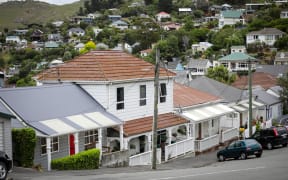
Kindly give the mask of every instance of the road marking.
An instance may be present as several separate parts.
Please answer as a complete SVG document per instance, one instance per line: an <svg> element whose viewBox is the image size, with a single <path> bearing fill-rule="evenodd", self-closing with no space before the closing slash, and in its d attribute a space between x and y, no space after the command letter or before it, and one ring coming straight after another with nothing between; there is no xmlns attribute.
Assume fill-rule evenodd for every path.
<svg viewBox="0 0 288 180"><path fill-rule="evenodd" d="M239 172L243 171L247 171L259 169L263 169L267 167L256 167L254 168L239 169L231 170L221 171L206 173L197 174L182 176L166 177L162 178L150 179L151 180L162 180L177 179L182 178L193 177L207 175L219 174L224 173Z"/></svg>

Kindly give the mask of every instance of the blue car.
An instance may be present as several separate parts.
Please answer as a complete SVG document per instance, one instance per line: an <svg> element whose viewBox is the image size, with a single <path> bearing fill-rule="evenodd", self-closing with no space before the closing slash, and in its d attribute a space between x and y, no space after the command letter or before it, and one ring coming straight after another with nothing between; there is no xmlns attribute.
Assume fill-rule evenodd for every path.
<svg viewBox="0 0 288 180"><path fill-rule="evenodd" d="M252 139L244 139L246 140L241 140L235 141L230 144L224 149L221 150L217 152L217 157L219 161L225 161L225 160L230 158L239 159L245 160L248 156L254 155L258 158L262 156L262 152L263 152L261 144L259 144L256 140Z"/></svg>

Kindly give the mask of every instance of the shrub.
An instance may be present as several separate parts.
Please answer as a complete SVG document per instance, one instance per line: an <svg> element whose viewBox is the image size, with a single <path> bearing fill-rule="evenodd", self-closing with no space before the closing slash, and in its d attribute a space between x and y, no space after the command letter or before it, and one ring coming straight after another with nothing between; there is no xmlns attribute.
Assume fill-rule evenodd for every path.
<svg viewBox="0 0 288 180"><path fill-rule="evenodd" d="M91 150L83 151L81 152L72 156L67 156L65 157L52 160L51 165L52 169L65 170L74 170L93 169L98 169L99 167L99 162L100 150L98 149L89 149Z"/></svg>
<svg viewBox="0 0 288 180"><path fill-rule="evenodd" d="M33 128L24 128L22 129L13 129L12 132L13 152L13 157L16 162L17 160L17 162L19 166L28 167L32 167L34 159L34 151L36 144L36 134Z"/></svg>

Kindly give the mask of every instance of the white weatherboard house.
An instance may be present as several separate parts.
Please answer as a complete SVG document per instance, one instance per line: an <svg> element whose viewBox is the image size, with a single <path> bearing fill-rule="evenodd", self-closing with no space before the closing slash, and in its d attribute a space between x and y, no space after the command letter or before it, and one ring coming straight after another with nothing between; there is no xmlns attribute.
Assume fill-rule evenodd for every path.
<svg viewBox="0 0 288 180"><path fill-rule="evenodd" d="M286 33L279 30L280 29L274 28L264 28L264 29L257 31L253 31L246 34L246 45L252 44L255 43L263 43L269 46L273 46L276 41L284 36Z"/></svg>
<svg viewBox="0 0 288 180"><path fill-rule="evenodd" d="M220 14L218 26L220 30L222 28L226 25L234 25L238 23L239 23L243 25L245 24L245 20L243 16L243 11L237 10L224 10L226 11L221 11Z"/></svg>
<svg viewBox="0 0 288 180"><path fill-rule="evenodd" d="M116 137L107 137L105 145L112 148L120 145L119 150L128 150L131 155L129 165L147 164L151 163L152 124L154 111L154 65L151 64L122 51L102 51L92 51L78 57L56 68L51 68L43 72L38 75L38 80L45 84L49 83L72 82L77 84L95 99L110 113L111 113L123 121L123 128L103 130L105 135L116 134ZM173 129L176 129L183 125L187 128L189 125L187 120L173 113L173 78L176 74L161 68L159 81L158 118L158 147L161 147L163 152L162 155L164 157L165 142L169 144ZM158 155L158 162L161 161L160 155ZM159 149L158 153L162 153Z"/></svg>
<svg viewBox="0 0 288 180"><path fill-rule="evenodd" d="M82 89L78 86L73 84L56 84L58 85L41 86L37 87L15 88L6 88L0 90L0 107L6 107L8 113L13 114L12 125L13 128L21 128L32 127L36 132L36 145L34 153L34 165L39 165L45 170L51 170L51 160L75 154L85 150L97 147L102 147L107 137L103 138L103 131L110 127L121 129L122 123L118 118L109 113L96 101ZM9 140L9 132L11 137L11 131L9 127L11 123L5 127L5 139ZM9 155L11 155L11 141L5 149L10 147ZM0 124L2 120L0 112Z"/></svg>

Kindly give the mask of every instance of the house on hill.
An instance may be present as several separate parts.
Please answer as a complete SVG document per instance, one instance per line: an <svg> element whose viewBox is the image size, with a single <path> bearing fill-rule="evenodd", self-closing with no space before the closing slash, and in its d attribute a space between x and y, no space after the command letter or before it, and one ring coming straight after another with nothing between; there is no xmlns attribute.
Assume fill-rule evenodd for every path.
<svg viewBox="0 0 288 180"><path fill-rule="evenodd" d="M276 28L264 28L264 29L257 31L253 31L246 34L246 46L250 44L257 43L263 43L269 46L273 46L276 41L281 38L285 35L287 34Z"/></svg>
<svg viewBox="0 0 288 180"><path fill-rule="evenodd" d="M72 82L78 85L88 93L92 97L100 103L107 111L120 119L123 123L123 128L104 130L104 134L119 134L123 139L116 137L107 139L107 145L114 144L121 144L120 150L129 150L130 160L130 165L149 164L151 161L152 126L151 125L153 120L154 108L153 104L154 100L154 65L151 64L122 51L91 51L65 63L60 66L49 69L37 75L37 80L44 84L63 83ZM165 156L165 145L170 144L171 134L182 126L189 127L188 120L175 114L173 110L173 81L174 73L161 68L159 80L158 119L158 146L162 148L162 156ZM143 159L139 161L138 157L143 155ZM161 162L161 157L158 161ZM136 157L132 156L138 154Z"/></svg>
<svg viewBox="0 0 288 180"><path fill-rule="evenodd" d="M243 15L243 11L237 10L224 10L226 11L221 11L220 14L218 26L220 30L222 28L226 25L234 25L238 23L242 24L243 26L245 23L245 19Z"/></svg>
<svg viewBox="0 0 288 180"><path fill-rule="evenodd" d="M16 117L12 119L12 128L21 128L30 127L34 129L36 133L36 144L34 156L34 164L39 164L45 170L51 170L51 160L62 157L69 156L88 149L105 146L107 141L108 136L103 136L103 132L108 128L116 128L121 129L122 125L122 121L107 111L96 101L79 86L72 84L59 84L55 85L20 88L11 88L0 89L0 123L1 121L1 107L9 107L8 112ZM112 144L110 148L116 148ZM22 103L18 103L20 99Z"/></svg>

